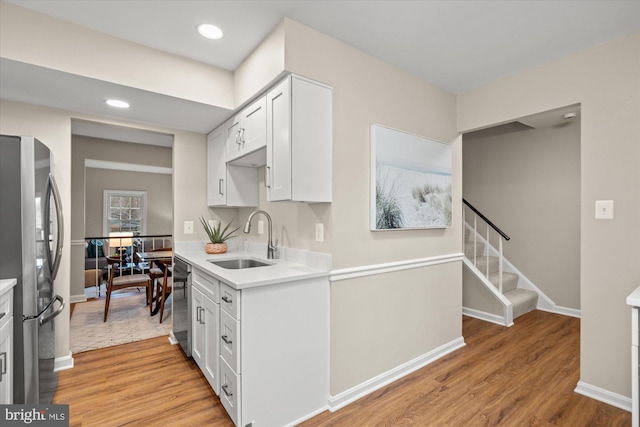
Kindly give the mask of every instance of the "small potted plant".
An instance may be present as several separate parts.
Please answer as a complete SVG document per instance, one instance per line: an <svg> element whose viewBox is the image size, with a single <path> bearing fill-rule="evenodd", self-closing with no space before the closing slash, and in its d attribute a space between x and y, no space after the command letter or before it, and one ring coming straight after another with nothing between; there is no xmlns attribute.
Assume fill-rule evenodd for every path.
<svg viewBox="0 0 640 427"><path fill-rule="evenodd" d="M206 253L211 254L219 254L226 253L227 249L226 241L233 236L233 233L241 227L228 231L231 223L228 224L221 230L221 220L214 228L201 216L200 221L211 242L206 244L205 249Z"/></svg>

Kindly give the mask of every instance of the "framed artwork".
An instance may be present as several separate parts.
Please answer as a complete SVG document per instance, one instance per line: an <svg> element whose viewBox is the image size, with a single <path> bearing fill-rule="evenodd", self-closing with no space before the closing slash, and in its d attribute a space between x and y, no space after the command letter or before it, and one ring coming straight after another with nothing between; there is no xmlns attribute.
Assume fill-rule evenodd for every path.
<svg viewBox="0 0 640 427"><path fill-rule="evenodd" d="M448 144L375 124L371 128L370 138L371 142L371 219L370 230L375 231L405 229L419 229L450 228L452 223L452 147Z"/></svg>

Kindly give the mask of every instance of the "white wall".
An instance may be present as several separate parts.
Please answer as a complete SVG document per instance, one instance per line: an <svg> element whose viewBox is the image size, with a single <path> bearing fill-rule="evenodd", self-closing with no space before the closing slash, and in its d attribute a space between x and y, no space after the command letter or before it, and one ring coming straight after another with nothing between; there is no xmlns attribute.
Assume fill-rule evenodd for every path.
<svg viewBox="0 0 640 427"><path fill-rule="evenodd" d="M580 273L581 287L581 382L625 396L631 396L630 309L625 303L626 297L639 285L640 271L637 242L640 237L640 179L640 102L640 32L602 44L588 50L518 74L458 96L458 130L463 132L508 122L514 119L568 105L581 104L581 216L580 245L581 261ZM615 218L611 220L594 220L595 200L610 199L615 201Z"/></svg>

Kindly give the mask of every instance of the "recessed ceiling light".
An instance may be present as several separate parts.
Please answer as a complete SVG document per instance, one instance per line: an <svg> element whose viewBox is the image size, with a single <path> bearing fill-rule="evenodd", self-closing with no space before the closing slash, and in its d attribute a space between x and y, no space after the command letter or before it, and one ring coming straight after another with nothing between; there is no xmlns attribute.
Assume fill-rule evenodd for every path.
<svg viewBox="0 0 640 427"><path fill-rule="evenodd" d="M223 34L222 30L218 27L214 25L210 24L200 24L197 28L198 32L205 38L217 40L222 38Z"/></svg>
<svg viewBox="0 0 640 427"><path fill-rule="evenodd" d="M129 103L125 101L114 99L110 99L105 102L110 106L118 108L124 108L122 109L128 108L130 107Z"/></svg>

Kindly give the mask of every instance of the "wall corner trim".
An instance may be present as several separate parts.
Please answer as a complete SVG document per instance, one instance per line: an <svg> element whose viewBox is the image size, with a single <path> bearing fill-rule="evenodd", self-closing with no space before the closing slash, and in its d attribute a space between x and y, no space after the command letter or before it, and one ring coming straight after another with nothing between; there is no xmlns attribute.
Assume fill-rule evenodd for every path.
<svg viewBox="0 0 640 427"><path fill-rule="evenodd" d="M632 408L632 403L631 398L610 391L587 383L580 380L577 385L574 391L577 393L627 411L631 412Z"/></svg>
<svg viewBox="0 0 640 427"><path fill-rule="evenodd" d="M54 371L56 372L73 368L74 366L74 360L72 356L72 352L70 351L69 350L69 354L66 356L55 358L54 363Z"/></svg>
<svg viewBox="0 0 640 427"><path fill-rule="evenodd" d="M424 258L414 259L378 264L334 270L330 272L329 280L332 282L392 272L436 265L454 262L462 262L464 257L464 253L454 253Z"/></svg>
<svg viewBox="0 0 640 427"><path fill-rule="evenodd" d="M333 412L409 374L431 363L452 352L465 346L464 337L460 337L433 350L377 376L370 379L352 388L340 393L335 396L329 396L329 410Z"/></svg>

